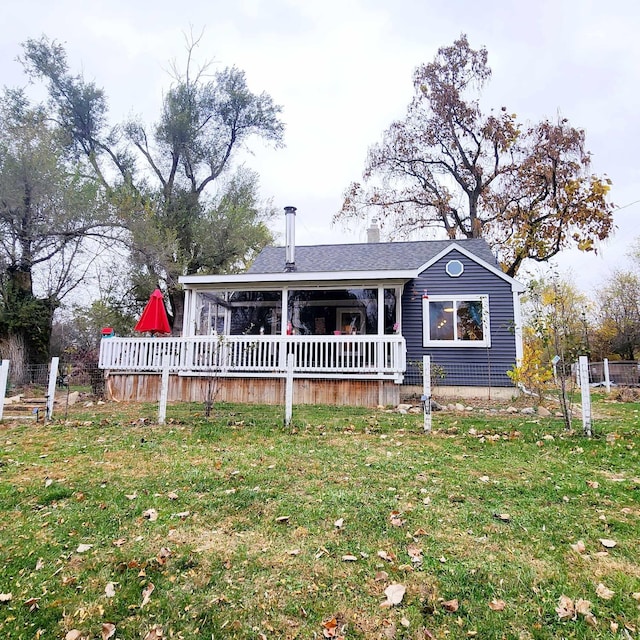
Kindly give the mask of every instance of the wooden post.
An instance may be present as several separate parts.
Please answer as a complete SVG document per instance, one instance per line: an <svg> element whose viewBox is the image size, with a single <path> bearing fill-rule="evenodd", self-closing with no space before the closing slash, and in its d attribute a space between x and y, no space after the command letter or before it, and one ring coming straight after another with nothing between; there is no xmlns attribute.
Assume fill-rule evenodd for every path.
<svg viewBox="0 0 640 640"><path fill-rule="evenodd" d="M286 382L285 387L285 427L289 427L292 419L293 391L294 353L289 353L287 357Z"/></svg>
<svg viewBox="0 0 640 640"><path fill-rule="evenodd" d="M169 374L169 355L165 353L162 362L162 368L161 385L159 402L158 421L159 424L164 424L166 419L166 409L168 396Z"/></svg>
<svg viewBox="0 0 640 640"><path fill-rule="evenodd" d="M588 360L587 356L579 356L578 370L581 390L582 410L583 432L587 437L591 437L592 433L591 414L591 403L589 379L589 373Z"/></svg>
<svg viewBox="0 0 640 640"><path fill-rule="evenodd" d="M2 364L0 366L0 421L3 417L4 404L5 400L7 383L8 383L9 360L2 360Z"/></svg>
<svg viewBox="0 0 640 640"><path fill-rule="evenodd" d="M47 394L46 401L46 415L45 413L46 420L52 420L55 397L55 394L59 363L59 357L52 357L50 368Z"/></svg>
<svg viewBox="0 0 640 640"><path fill-rule="evenodd" d="M611 392L610 376L609 367L609 363L607 358L604 358L603 363L604 380L605 384L605 389L608 394Z"/></svg>
<svg viewBox="0 0 640 640"><path fill-rule="evenodd" d="M422 398L424 414L424 429L425 433L431 433L432 429L431 398L431 393L430 356L426 355L423 358L423 394Z"/></svg>

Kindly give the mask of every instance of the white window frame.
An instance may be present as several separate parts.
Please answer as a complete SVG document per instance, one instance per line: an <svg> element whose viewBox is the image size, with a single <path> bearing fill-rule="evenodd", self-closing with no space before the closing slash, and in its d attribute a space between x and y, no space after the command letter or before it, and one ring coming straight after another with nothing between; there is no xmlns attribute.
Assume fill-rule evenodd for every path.
<svg viewBox="0 0 640 640"><path fill-rule="evenodd" d="M489 295L431 295L423 298L423 347L455 347L472 348L481 347L486 348L491 346L491 339L489 313ZM482 301L483 340L461 340L457 339L457 321L453 322L454 332L454 340L432 340L430 336L430 302L453 302L456 310L458 302L477 302ZM454 314L454 318L458 314Z"/></svg>

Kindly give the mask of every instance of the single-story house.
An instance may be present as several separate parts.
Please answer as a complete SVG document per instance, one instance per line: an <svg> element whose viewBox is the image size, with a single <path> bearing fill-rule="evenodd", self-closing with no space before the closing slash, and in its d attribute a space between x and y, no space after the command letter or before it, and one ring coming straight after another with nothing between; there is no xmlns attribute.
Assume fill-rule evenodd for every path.
<svg viewBox="0 0 640 640"><path fill-rule="evenodd" d="M522 357L519 295L525 287L502 271L486 242L481 239L381 242L376 224L368 230L368 243L295 246L295 207L286 207L286 247L265 247L247 272L235 275L188 275L180 278L185 290L185 311L181 338L109 338L102 341L100 366L109 371L107 387L113 396L122 399L157 399L157 380L163 358L168 356L172 378L169 399L202 400L214 394L217 399L245 402L282 403L288 356L293 353L294 403L357 404L367 406L395 404L408 386L420 393L422 355L431 355L433 381L462 395L464 390L516 393L506 372Z"/></svg>

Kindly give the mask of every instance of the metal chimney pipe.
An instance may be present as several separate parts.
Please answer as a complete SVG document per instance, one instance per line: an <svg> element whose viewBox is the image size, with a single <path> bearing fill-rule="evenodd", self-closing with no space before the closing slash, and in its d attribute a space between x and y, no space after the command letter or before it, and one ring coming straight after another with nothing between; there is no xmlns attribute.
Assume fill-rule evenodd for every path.
<svg viewBox="0 0 640 640"><path fill-rule="evenodd" d="M285 264L285 271L295 271L295 223L296 207L291 206L287 206L283 209L285 210L286 230L286 241Z"/></svg>

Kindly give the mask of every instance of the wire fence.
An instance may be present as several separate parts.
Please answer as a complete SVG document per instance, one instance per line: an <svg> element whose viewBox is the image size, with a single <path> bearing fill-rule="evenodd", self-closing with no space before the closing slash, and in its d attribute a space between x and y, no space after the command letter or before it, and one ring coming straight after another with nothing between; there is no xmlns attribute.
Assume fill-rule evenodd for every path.
<svg viewBox="0 0 640 640"><path fill-rule="evenodd" d="M505 368L498 365L493 365L486 363L440 363L432 359L431 368L431 385L435 387L460 386L494 388L514 387L513 382L508 376ZM421 361L408 361L403 385L414 386L423 384L423 369Z"/></svg>
<svg viewBox="0 0 640 640"><path fill-rule="evenodd" d="M82 392L97 398L103 398L105 394L105 384L104 371L98 368L97 363L84 364L59 362L56 386L60 389L68 389ZM13 371L10 366L7 394L15 394L28 392L33 395L38 395L46 392L49 382L50 363L42 364L27 365L21 372Z"/></svg>
<svg viewBox="0 0 640 640"><path fill-rule="evenodd" d="M609 384L624 387L640 387L640 363L636 361L609 361L608 363L600 362L589 362L589 380L592 385L597 386L605 386L606 380L605 367L608 367Z"/></svg>

